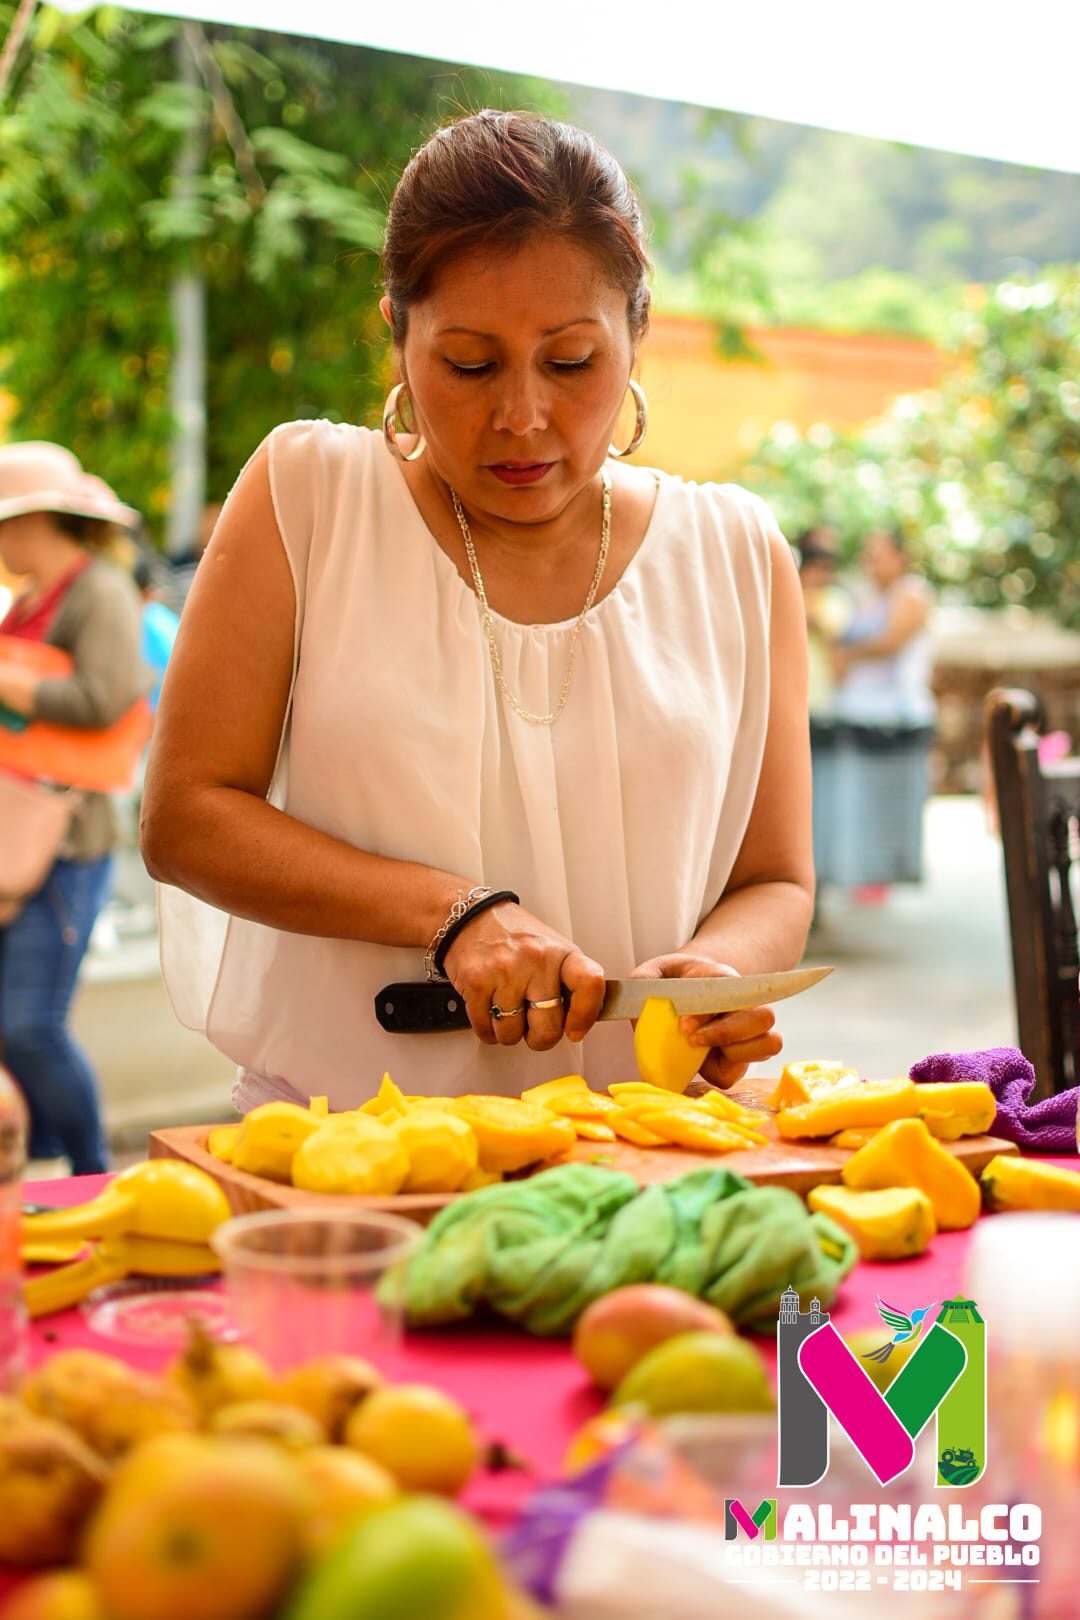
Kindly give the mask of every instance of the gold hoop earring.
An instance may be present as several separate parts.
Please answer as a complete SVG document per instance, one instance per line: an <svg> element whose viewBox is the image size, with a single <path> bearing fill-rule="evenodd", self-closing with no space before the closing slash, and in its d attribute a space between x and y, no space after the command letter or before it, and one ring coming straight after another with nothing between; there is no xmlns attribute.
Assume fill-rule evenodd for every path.
<svg viewBox="0 0 1080 1620"><path fill-rule="evenodd" d="M382 420L382 433L387 447L396 458L405 462L412 462L420 458L426 449L426 442L422 434L418 435L417 442L412 451L407 454L401 450L397 442L398 430L394 422L398 415L400 400L406 385L402 383L395 386L388 395L384 405Z"/></svg>
<svg viewBox="0 0 1080 1620"><path fill-rule="evenodd" d="M634 379L629 379L627 386L634 400L636 412L634 434L626 447L620 450L613 445L609 445L609 455L618 458L626 458L635 453L640 446L646 434L648 423L648 408L646 396L640 385Z"/></svg>

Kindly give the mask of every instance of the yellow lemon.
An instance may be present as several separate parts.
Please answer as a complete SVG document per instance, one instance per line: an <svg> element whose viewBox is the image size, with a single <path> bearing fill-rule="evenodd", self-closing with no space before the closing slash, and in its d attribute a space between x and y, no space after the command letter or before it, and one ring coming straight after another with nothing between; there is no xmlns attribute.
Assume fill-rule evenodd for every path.
<svg viewBox="0 0 1080 1620"><path fill-rule="evenodd" d="M351 1414L345 1427L345 1443L380 1462L406 1490L453 1495L466 1484L479 1460L480 1447L468 1415L460 1405L440 1391L426 1385L406 1384L376 1388Z"/></svg>

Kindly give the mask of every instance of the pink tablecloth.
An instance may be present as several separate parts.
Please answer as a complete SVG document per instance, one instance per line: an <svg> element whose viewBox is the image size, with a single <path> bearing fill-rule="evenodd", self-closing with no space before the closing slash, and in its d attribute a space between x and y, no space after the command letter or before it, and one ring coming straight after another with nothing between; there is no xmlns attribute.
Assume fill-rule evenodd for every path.
<svg viewBox="0 0 1080 1620"><path fill-rule="evenodd" d="M465 1497L466 1504L497 1530L509 1523L532 1488L555 1477L572 1434L602 1406L602 1398L573 1358L566 1340L535 1340L518 1330L487 1326L410 1333L401 1350L384 1369L391 1377L434 1383L457 1398L472 1413L486 1439L502 1441L529 1463L529 1473L485 1474L473 1482ZM965 1263L971 1232L939 1233L926 1255L899 1263L860 1263L843 1285L831 1318L841 1333L881 1325L875 1308L878 1295L902 1309L927 1305L964 1289ZM89 1346L115 1354L147 1370L157 1370L170 1352L137 1348L105 1339L91 1331L77 1308L40 1321L32 1329L31 1361L36 1362L59 1346ZM58 1206L84 1201L98 1191L106 1178L86 1177L26 1185L26 1201ZM775 1367L775 1342L756 1340L771 1367ZM1075 1170L1077 1160L1046 1160Z"/></svg>

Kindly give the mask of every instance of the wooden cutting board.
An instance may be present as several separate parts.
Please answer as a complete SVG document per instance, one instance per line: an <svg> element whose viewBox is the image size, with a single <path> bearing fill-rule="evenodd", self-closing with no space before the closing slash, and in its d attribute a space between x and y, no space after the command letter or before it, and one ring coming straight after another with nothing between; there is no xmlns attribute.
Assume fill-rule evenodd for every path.
<svg viewBox="0 0 1080 1620"><path fill-rule="evenodd" d="M758 1127L770 1140L762 1146L722 1155L675 1147L643 1149L621 1141L615 1143L578 1141L566 1155L536 1169L551 1168L554 1163L579 1162L596 1163L629 1173L642 1186L667 1181L694 1169L722 1165L758 1184L785 1185L802 1194L819 1184L840 1182L842 1167L853 1150L837 1148L826 1142L792 1142L779 1139L773 1110L768 1110ZM240 1171L208 1154L205 1144L212 1125L198 1125L157 1130L149 1138L149 1156L183 1159L210 1173L221 1185L235 1214L261 1209L306 1206L347 1206L401 1214L426 1224L437 1211L461 1195L414 1194L377 1198L358 1198L309 1192L280 1184ZM942 1144L976 1176L993 1156L1017 1154L1015 1144L984 1134ZM735 1101L761 1109L777 1083L776 1077L747 1077L727 1094Z"/></svg>

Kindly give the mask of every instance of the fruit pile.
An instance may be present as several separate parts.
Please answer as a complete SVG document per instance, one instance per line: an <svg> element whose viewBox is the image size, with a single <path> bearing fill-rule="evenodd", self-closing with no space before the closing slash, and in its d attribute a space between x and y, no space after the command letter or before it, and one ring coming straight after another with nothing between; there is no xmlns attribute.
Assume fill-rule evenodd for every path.
<svg viewBox="0 0 1080 1620"><path fill-rule="evenodd" d="M567 1472L577 1472L632 1436L640 1420L691 1412L730 1413L774 1411L776 1403L764 1361L757 1348L739 1335L727 1314L677 1288L654 1284L632 1284L616 1289L592 1303L578 1319L573 1338L573 1352L595 1385L610 1395L606 1410L587 1422L574 1438L564 1461Z"/></svg>
<svg viewBox="0 0 1080 1620"><path fill-rule="evenodd" d="M818 1061L788 1065L769 1100L776 1109L779 1135L786 1140L828 1138L834 1146L855 1149L841 1169L841 1186L822 1185L808 1193L809 1208L829 1216L857 1240L864 1259L896 1259L924 1253L938 1230L964 1229L975 1223L984 1202L991 1208L1008 1196L999 1189L1010 1184L1009 1158L995 1159L983 1173L982 1184L941 1144L989 1131L996 1116L996 1102L989 1086L979 1082L916 1083L906 1078L866 1081L840 1063Z"/></svg>
<svg viewBox="0 0 1080 1620"><path fill-rule="evenodd" d="M0 1397L0 1562L28 1567L69 1566L23 1585L5 1611L11 1620L77 1616L79 1620L267 1620L270 1615L295 1620L374 1620L390 1614L423 1614L426 1620L513 1620L527 1612L508 1589L476 1524L449 1501L482 1462L482 1449L466 1412L429 1385L389 1385L370 1364L347 1355L327 1355L294 1368L280 1378L247 1346L220 1344L193 1324L188 1345L158 1378L139 1373L115 1358L87 1350L59 1351L25 1378L15 1397Z"/></svg>
<svg viewBox="0 0 1080 1620"><path fill-rule="evenodd" d="M717 1091L694 1099L642 1080L614 1084L606 1094L590 1090L582 1076L571 1075L530 1088L519 1098L479 1095L450 1097L406 1096L386 1074L377 1094L358 1109L329 1114L326 1098L312 1098L308 1108L285 1102L266 1103L253 1109L240 1124L212 1128L206 1143L209 1153L241 1170L311 1191L371 1196L468 1192L540 1163L557 1159L579 1140L611 1144L618 1139L643 1147L678 1145L716 1153L737 1151L767 1140L752 1126L763 1114L740 1106Z"/></svg>

